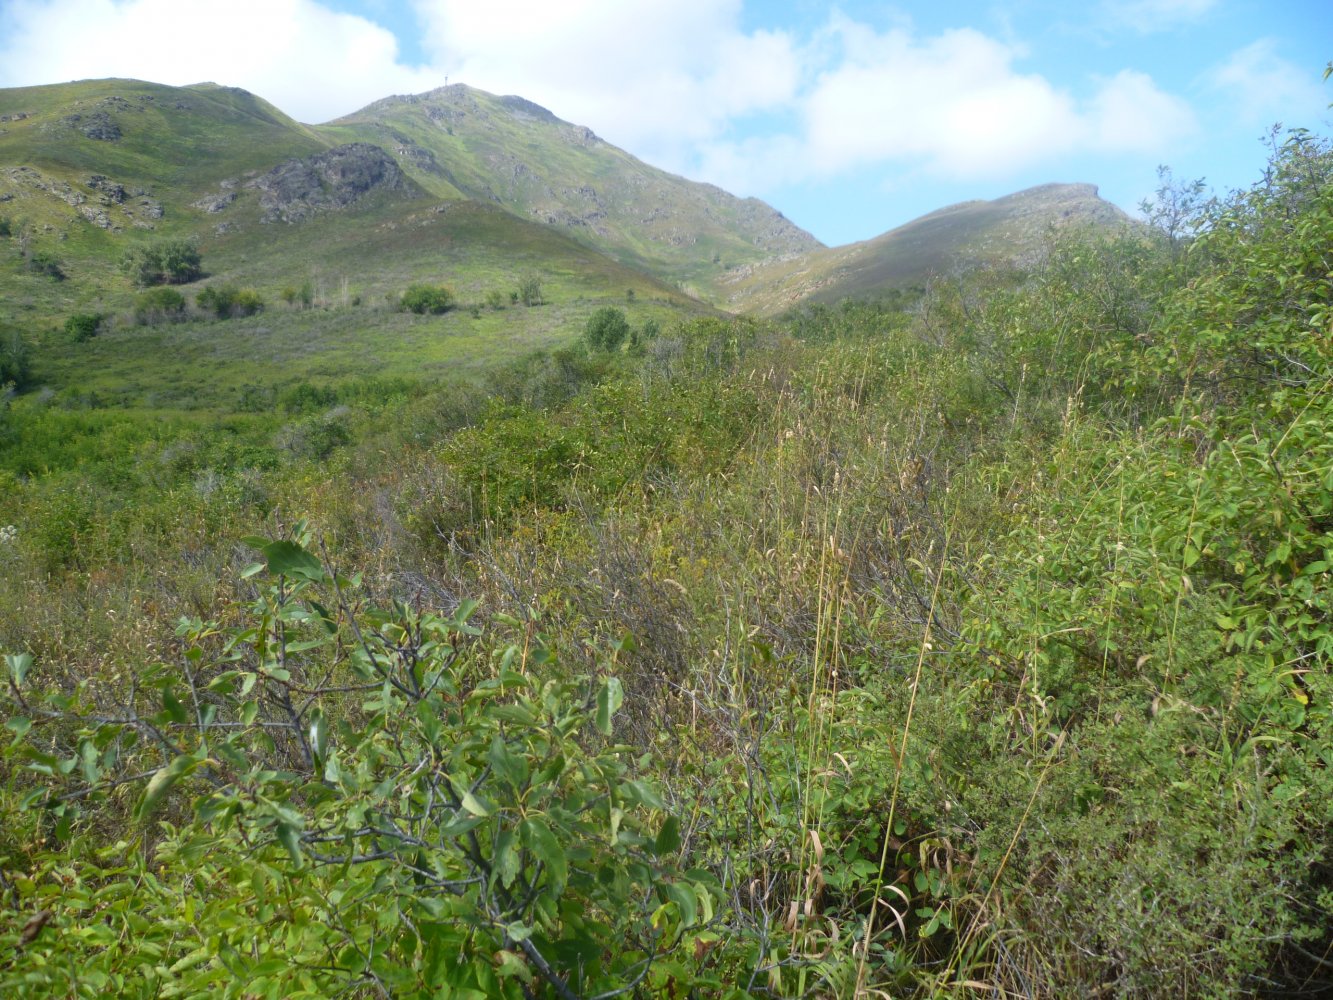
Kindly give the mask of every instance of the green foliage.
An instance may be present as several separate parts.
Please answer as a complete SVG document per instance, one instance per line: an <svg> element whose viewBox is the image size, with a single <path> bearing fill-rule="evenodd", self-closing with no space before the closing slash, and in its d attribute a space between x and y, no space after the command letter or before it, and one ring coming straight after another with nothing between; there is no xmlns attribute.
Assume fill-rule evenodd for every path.
<svg viewBox="0 0 1333 1000"><path fill-rule="evenodd" d="M615 677L562 679L544 638L501 649L493 663L479 650L470 601L446 616L407 609L352 612L356 580L336 576L298 540L254 540L263 559L245 571L261 583L250 621L238 629L183 619L178 630L185 649L180 667L149 667L127 721L105 722L86 687L72 694L45 691L28 677L31 658L10 657L12 758L41 774L45 792L28 797L73 848L80 817L129 786L140 788L134 812L140 823L166 818L149 852L123 841L90 857L76 878L59 880L59 852L39 851L22 882L19 906L44 907L56 933L33 934L0 979L32 996L65 994L77 983L116 983L119 993L148 991L166 975L185 992L336 993L371 981L397 995L446 987L480 996L522 996L537 988L565 997L632 989L653 972L690 983L695 941L720 900L712 877L675 868L679 826L623 748L601 742L612 735L623 693ZM128 894L136 901L73 935L85 912ZM67 769L42 734L59 729L71 739L75 765ZM255 939L253 925L281 907L281 931ZM6 933L10 952L22 927L9 920Z"/></svg>
<svg viewBox="0 0 1333 1000"><path fill-rule="evenodd" d="M537 274L528 274L521 278L516 294L516 301L521 301L523 305L530 307L544 304L542 279Z"/></svg>
<svg viewBox="0 0 1333 1000"><path fill-rule="evenodd" d="M399 301L399 309L410 312L420 315L427 314L437 315L449 311L454 301L453 293L445 287L420 284L410 286L402 295Z"/></svg>
<svg viewBox="0 0 1333 1000"><path fill-rule="evenodd" d="M497 289L491 289L486 293L484 302L487 307L495 311L503 310L505 304L505 298L502 292Z"/></svg>
<svg viewBox="0 0 1333 1000"><path fill-rule="evenodd" d="M121 268L137 286L143 287L166 284L183 284L203 278L202 259L197 247L192 241L168 239L134 247L125 254L121 262Z"/></svg>
<svg viewBox="0 0 1333 1000"><path fill-rule="evenodd" d="M0 238L10 238L13 234L13 227L10 218L6 217L0 216Z"/></svg>
<svg viewBox="0 0 1333 1000"><path fill-rule="evenodd" d="M618 351L630 333L630 326L623 310L612 306L604 306L595 311L586 322L584 332L585 342L594 350L613 352Z"/></svg>
<svg viewBox="0 0 1333 1000"><path fill-rule="evenodd" d="M286 304L308 309L312 306L314 299L314 292L313 285L308 279L300 287L288 286L283 289L280 296Z"/></svg>
<svg viewBox="0 0 1333 1000"><path fill-rule="evenodd" d="M183 320L187 314L187 303L183 294L174 288L166 287L150 288L136 296L134 306L135 321L141 325L150 325L165 322L174 322Z"/></svg>
<svg viewBox="0 0 1333 1000"><path fill-rule="evenodd" d="M0 386L11 385L21 388L25 386L30 374L30 351L26 342L17 329L0 325Z"/></svg>
<svg viewBox="0 0 1333 1000"><path fill-rule="evenodd" d="M64 325L64 331L73 338L75 342L83 342L91 339L99 333L104 317L99 313L88 314L80 313L69 316Z"/></svg>
<svg viewBox="0 0 1333 1000"><path fill-rule="evenodd" d="M263 310L265 305L261 296L254 289L240 288L232 284L208 285L196 295L196 304L200 309L214 313L218 319L238 318L253 315Z"/></svg>

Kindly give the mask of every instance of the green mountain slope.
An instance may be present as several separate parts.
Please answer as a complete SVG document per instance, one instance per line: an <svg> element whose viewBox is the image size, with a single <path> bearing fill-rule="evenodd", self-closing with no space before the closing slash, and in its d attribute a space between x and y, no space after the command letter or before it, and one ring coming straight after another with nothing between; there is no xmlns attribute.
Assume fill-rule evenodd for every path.
<svg viewBox="0 0 1333 1000"><path fill-rule="evenodd" d="M526 272L543 276L550 290L577 297L625 296L627 290L691 309L701 308L668 283L614 260L553 228L517 217L492 201L475 201L446 179L414 168L404 171L394 150L359 142L351 130L303 126L248 92L207 84L178 88L125 80L104 80L0 91L0 219L7 220L11 236L0 241L0 289L8 319L53 318L80 308L111 312L127 308L135 292L116 267L128 248L164 237L196 240L211 278L247 282L273 298L286 284L324 281L378 302L412 279L445 282L465 300L512 285ZM36 252L58 260L67 280L56 282L31 273L25 262Z"/></svg>
<svg viewBox="0 0 1333 1000"><path fill-rule="evenodd" d="M518 96L499 97L461 85L451 85L422 95L388 98L320 129L322 135L376 143L394 152L405 171L424 187L446 198L458 190L475 199L499 204L522 217L554 226L624 262L643 267L703 297L712 296L728 269L820 247L819 242L759 199L739 199L716 187L687 180L656 169L597 137L590 129L563 121L547 110Z"/></svg>
<svg viewBox="0 0 1333 1000"><path fill-rule="evenodd" d="M828 302L923 284L931 275L981 262L1020 261L1037 250L1049 228L1083 224L1115 226L1128 222L1128 216L1112 204L1099 198L1096 186L1085 184L1046 184L991 201L971 201L943 208L868 241L796 255L730 272L721 298L724 307L738 311L776 313L804 301Z"/></svg>

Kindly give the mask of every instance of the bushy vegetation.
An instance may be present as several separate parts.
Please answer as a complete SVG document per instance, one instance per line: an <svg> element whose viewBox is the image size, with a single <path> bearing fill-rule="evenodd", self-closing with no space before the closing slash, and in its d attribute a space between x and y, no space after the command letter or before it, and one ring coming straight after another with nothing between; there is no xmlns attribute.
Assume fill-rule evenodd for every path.
<svg viewBox="0 0 1333 1000"><path fill-rule="evenodd" d="M402 310L420 315L428 314L435 315L444 313L452 307L454 300L454 294L446 287L421 284L409 286L402 294L399 305Z"/></svg>
<svg viewBox="0 0 1333 1000"><path fill-rule="evenodd" d="M1170 228L1059 236L1027 270L986 270L932 284L916 298L809 308L775 323L705 318L640 337L638 355L577 349L530 357L470 387L291 384L211 433L104 420L67 455L77 411L12 406L0 431L30 443L0 468L0 632L6 644L6 767L0 986L16 994L233 995L706 996L1280 996L1324 990L1333 935L1333 714L1331 346L1333 152L1299 132L1280 148L1260 186L1216 202L1180 196Z"/></svg>
<svg viewBox="0 0 1333 1000"><path fill-rule="evenodd" d="M623 310L612 306L604 306L595 311L585 323L584 338L589 347L595 350L613 352L620 349L630 333L630 326Z"/></svg>
<svg viewBox="0 0 1333 1000"><path fill-rule="evenodd" d="M76 342L82 342L97 336L101 329L105 317L99 313L76 313L67 318L64 327L65 333L72 337Z"/></svg>
<svg viewBox="0 0 1333 1000"><path fill-rule="evenodd" d="M237 287L231 284L209 285L201 290L196 297L196 304L200 309L213 313L218 319L225 319L249 316L262 311L265 306L264 300L255 289Z"/></svg>
<svg viewBox="0 0 1333 1000"><path fill-rule="evenodd" d="M168 287L150 288L136 296L134 303L134 317L136 322L142 325L179 321L187 316L187 303L183 294L176 289Z"/></svg>
<svg viewBox="0 0 1333 1000"><path fill-rule="evenodd" d="M137 286L144 287L156 285L189 283L203 277L202 259L197 247L189 240L160 240L130 249L122 258L121 268Z"/></svg>

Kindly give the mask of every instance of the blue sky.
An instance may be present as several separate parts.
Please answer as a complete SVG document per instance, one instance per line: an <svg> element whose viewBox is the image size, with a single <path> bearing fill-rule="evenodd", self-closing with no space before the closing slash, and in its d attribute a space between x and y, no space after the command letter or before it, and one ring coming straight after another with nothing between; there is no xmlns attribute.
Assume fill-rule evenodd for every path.
<svg viewBox="0 0 1333 1000"><path fill-rule="evenodd" d="M1266 155L1260 139L1275 122L1329 133L1333 85L1320 82L1323 68L1333 56L1333 0L1004 0L954 3L770 0L228 0L0 0L0 87L119 75L181 85L207 79L252 90L305 122L327 121L389 94L420 92L450 81L528 97L656 165L766 200L830 245L865 239L946 204L1001 195L1052 180L1099 184L1103 196L1132 211L1155 187L1157 165L1170 165L1178 179L1204 178L1221 192L1257 180Z"/></svg>

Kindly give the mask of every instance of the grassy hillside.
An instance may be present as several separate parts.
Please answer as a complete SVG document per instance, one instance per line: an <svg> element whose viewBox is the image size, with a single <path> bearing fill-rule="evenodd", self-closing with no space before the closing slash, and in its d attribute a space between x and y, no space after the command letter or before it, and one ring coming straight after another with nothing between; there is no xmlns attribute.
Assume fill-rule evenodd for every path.
<svg viewBox="0 0 1333 1000"><path fill-rule="evenodd" d="M1072 225L1117 226L1129 221L1122 211L1097 197L1097 188L1083 184L1048 184L991 201L967 202L941 209L868 241L835 248L826 248L732 271L723 281L722 300L727 308L746 312L775 313L804 302L834 303L849 297L866 297L898 289L923 286L930 277L989 263L1022 264L1042 247L1051 230Z"/></svg>
<svg viewBox="0 0 1333 1000"><path fill-rule="evenodd" d="M710 299L727 268L819 247L819 242L757 199L739 199L713 186L692 182L651 167L599 138L587 128L562 121L546 109L516 96L499 97L459 84L416 96L387 98L320 130L345 142L353 136L395 150L406 170L431 191L461 190L474 199L495 202L522 217L555 226L576 239L682 285L693 294Z"/></svg>

